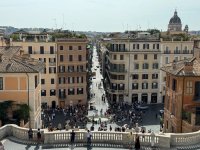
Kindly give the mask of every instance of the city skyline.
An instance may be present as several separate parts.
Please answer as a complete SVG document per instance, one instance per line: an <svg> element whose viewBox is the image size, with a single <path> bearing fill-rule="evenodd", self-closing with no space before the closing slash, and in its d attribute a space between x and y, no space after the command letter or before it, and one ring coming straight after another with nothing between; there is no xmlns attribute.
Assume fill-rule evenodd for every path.
<svg viewBox="0 0 200 150"><path fill-rule="evenodd" d="M124 1L120 0L116 1L112 0L107 1L105 0L69 0L65 1L63 0L57 1L51 0L53 1L41 0L43 1L35 0L21 0L17 1L11 0L5 0L1 2L0 10L1 14L1 26L13 26L19 28L29 27L32 28L37 28L41 27L48 28L59 28L80 31L87 31L110 32L130 30L145 30L151 28L155 28L163 31L167 31L167 26L171 17L172 17L175 10L177 8L179 18L181 18L183 27L187 24L189 26L189 30L199 30L200 22L196 22L195 15L199 13L198 5L200 2L193 0L187 0L183 2L183 0L165 0L161 1L157 0L152 0L150 4L148 0L133 1L129 0Z"/></svg>

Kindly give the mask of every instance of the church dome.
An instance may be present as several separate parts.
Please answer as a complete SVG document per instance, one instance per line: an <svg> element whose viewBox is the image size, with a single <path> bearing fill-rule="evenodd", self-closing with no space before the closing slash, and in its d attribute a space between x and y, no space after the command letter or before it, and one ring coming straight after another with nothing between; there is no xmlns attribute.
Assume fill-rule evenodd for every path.
<svg viewBox="0 0 200 150"><path fill-rule="evenodd" d="M181 24L181 19L178 17L177 12L176 10L174 13L174 16L170 19L169 24Z"/></svg>

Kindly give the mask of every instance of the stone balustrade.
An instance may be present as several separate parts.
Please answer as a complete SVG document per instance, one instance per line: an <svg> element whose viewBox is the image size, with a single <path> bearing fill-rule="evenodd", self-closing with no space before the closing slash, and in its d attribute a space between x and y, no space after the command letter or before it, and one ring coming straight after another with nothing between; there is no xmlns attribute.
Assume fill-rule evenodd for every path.
<svg viewBox="0 0 200 150"><path fill-rule="evenodd" d="M161 148L167 148L181 146L195 145L200 143L200 131L197 131L197 132L177 134L173 133L158 134L150 133L138 133L140 137L140 141L141 145L146 146L155 146ZM93 143L106 144L126 145L129 141L129 140L128 136L129 132L119 132L99 131L96 131L92 132L92 141ZM72 131L59 130L51 132L49 132L46 130L41 129L42 138L42 142L45 144L65 144L70 142L70 132ZM25 140L23 141L29 140L28 137L28 129L26 128L22 128L16 125L10 124L9 124L0 128L0 139L2 139L8 136L12 136L20 140ZM75 131L76 133L75 142L78 143L86 143L86 135L87 131L83 130L78 130L80 131ZM37 129L33 129L33 141L34 143L37 139ZM134 135L137 133L132 133Z"/></svg>

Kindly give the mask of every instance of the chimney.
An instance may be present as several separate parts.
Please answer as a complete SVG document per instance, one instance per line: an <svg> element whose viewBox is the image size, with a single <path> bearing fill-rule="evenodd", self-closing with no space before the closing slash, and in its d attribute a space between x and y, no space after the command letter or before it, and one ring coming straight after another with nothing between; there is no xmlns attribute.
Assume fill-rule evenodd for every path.
<svg viewBox="0 0 200 150"><path fill-rule="evenodd" d="M187 72L192 72L193 70L193 62L186 62L184 63L185 67L184 65L184 71Z"/></svg>
<svg viewBox="0 0 200 150"><path fill-rule="evenodd" d="M24 54L24 50L20 50L20 56L23 56Z"/></svg>

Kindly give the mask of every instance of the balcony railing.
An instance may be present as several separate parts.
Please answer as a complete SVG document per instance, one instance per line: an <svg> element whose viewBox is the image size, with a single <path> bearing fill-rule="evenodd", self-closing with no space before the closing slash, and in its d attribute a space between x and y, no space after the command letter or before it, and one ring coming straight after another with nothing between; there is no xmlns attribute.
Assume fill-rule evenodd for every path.
<svg viewBox="0 0 200 150"><path fill-rule="evenodd" d="M56 66L56 62L49 62L49 66Z"/></svg>
<svg viewBox="0 0 200 150"><path fill-rule="evenodd" d="M193 146L199 144L200 135L200 131L196 131L198 132L184 133L179 134L175 133L164 133L160 134L148 133L137 133L140 137L140 144L143 146L147 146L151 147L152 143L156 148L163 149L177 148L184 149L188 149L185 147ZM130 130L125 131L127 132L120 132L96 131L92 132L92 143L102 145L112 144L115 145L127 146L127 141L129 141L128 137ZM22 128L16 125L10 124L8 124L0 128L0 132L1 138L2 139L6 138L7 136L11 136L15 138L16 142L21 142L36 143L37 135L37 129L33 129L33 137L32 139L28 139L28 129L26 128ZM47 145L56 144L63 144L70 143L70 135L71 131L64 131L66 130L49 132L46 130L41 129L41 144ZM87 131L84 130L74 129L76 134L75 142L78 143L86 143L86 138ZM134 138L136 134L134 131L133 136Z"/></svg>
<svg viewBox="0 0 200 150"><path fill-rule="evenodd" d="M126 73L128 71L125 69L112 69L112 68L108 71L112 72L121 73Z"/></svg>

